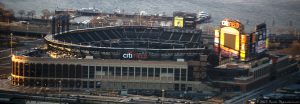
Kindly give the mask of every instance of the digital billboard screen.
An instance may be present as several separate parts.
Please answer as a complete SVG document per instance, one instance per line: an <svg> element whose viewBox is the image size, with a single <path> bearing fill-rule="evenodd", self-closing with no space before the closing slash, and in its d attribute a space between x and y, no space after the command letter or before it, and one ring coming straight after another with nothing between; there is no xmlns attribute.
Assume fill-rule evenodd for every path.
<svg viewBox="0 0 300 104"><path fill-rule="evenodd" d="M235 48L236 43L235 45L236 35L225 33L224 32L224 37L225 41L224 42L224 46L232 49L236 49Z"/></svg>
<svg viewBox="0 0 300 104"><path fill-rule="evenodd" d="M174 17L174 21L173 25L174 27L178 27L182 28L183 26L183 19L184 21L183 17L176 16Z"/></svg>

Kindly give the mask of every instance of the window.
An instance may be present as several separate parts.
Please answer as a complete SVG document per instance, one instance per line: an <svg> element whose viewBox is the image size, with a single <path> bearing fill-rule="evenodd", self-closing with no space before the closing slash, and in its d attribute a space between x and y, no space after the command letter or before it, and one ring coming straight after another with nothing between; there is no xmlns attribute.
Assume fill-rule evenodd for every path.
<svg viewBox="0 0 300 104"><path fill-rule="evenodd" d="M109 67L109 72L110 76L115 76L115 68L113 67Z"/></svg>
<svg viewBox="0 0 300 104"><path fill-rule="evenodd" d="M129 67L129 76L134 76L134 67Z"/></svg>
<svg viewBox="0 0 300 104"><path fill-rule="evenodd" d="M71 64L69 68L69 77L71 78L75 78L75 72L76 68L75 70L75 65Z"/></svg>
<svg viewBox="0 0 300 104"><path fill-rule="evenodd" d="M61 78L62 76L62 65L61 64L57 64L55 68L56 73L54 74L56 74L56 78Z"/></svg>
<svg viewBox="0 0 300 104"><path fill-rule="evenodd" d="M30 64L26 63L24 65L24 76L28 77L30 72L29 65ZM49 73L47 72L42 76L48 77L48 75L46 75L47 74ZM45 66L46 69L43 70L48 70L47 66L46 68ZM48 64L43 64L46 65L48 66Z"/></svg>
<svg viewBox="0 0 300 104"><path fill-rule="evenodd" d="M175 91L179 91L179 84L174 84L174 87Z"/></svg>
<svg viewBox="0 0 300 104"><path fill-rule="evenodd" d="M140 76L141 72L141 68L140 67L136 67L135 70L135 76L138 76L136 77Z"/></svg>
<svg viewBox="0 0 300 104"><path fill-rule="evenodd" d="M116 67L116 76L121 76L121 67Z"/></svg>
<svg viewBox="0 0 300 104"><path fill-rule="evenodd" d="M89 84L89 88L94 88L94 81L90 81Z"/></svg>
<svg viewBox="0 0 300 104"><path fill-rule="evenodd" d="M12 62L12 74L16 75L15 74L15 68L16 62Z"/></svg>
<svg viewBox="0 0 300 104"><path fill-rule="evenodd" d="M81 65L76 65L76 78L82 78L82 69Z"/></svg>
<svg viewBox="0 0 300 104"><path fill-rule="evenodd" d="M128 74L128 67L122 67L122 76L127 76Z"/></svg>
<svg viewBox="0 0 300 104"><path fill-rule="evenodd" d="M96 70L97 72L101 72L101 66L96 66Z"/></svg>
<svg viewBox="0 0 300 104"><path fill-rule="evenodd" d="M88 84L88 82L87 81L83 81L83 88L87 88Z"/></svg>
<svg viewBox="0 0 300 104"><path fill-rule="evenodd" d="M36 63L36 77L41 77L42 71L42 64L38 63L37 65Z"/></svg>
<svg viewBox="0 0 300 104"><path fill-rule="evenodd" d="M180 69L175 69L175 75L174 73L175 77L175 80L179 80L180 76Z"/></svg>
<svg viewBox="0 0 300 104"><path fill-rule="evenodd" d="M95 72L95 66L89 66L89 78L94 78Z"/></svg>
<svg viewBox="0 0 300 104"><path fill-rule="evenodd" d="M49 67L49 76L50 78L54 78L55 76L55 65L54 64L50 64ZM30 66L31 68L31 63Z"/></svg>
<svg viewBox="0 0 300 104"><path fill-rule="evenodd" d="M169 74L173 74L173 68L168 68L168 72Z"/></svg>
<svg viewBox="0 0 300 104"><path fill-rule="evenodd" d="M162 73L167 73L167 69L165 68L160 69L162 70Z"/></svg>
<svg viewBox="0 0 300 104"><path fill-rule="evenodd" d="M160 68L155 68L155 77L159 77L160 75Z"/></svg>
<svg viewBox="0 0 300 104"><path fill-rule="evenodd" d="M69 76L69 66L67 64L63 64L62 73L62 77L64 78L68 78Z"/></svg>
<svg viewBox="0 0 300 104"><path fill-rule="evenodd" d="M142 76L145 77L147 76L147 69L148 68L144 67L142 69Z"/></svg>
<svg viewBox="0 0 300 104"><path fill-rule="evenodd" d="M188 76L187 74L188 78L188 81L194 81L196 79L192 76L194 76L193 73L193 68L194 67L190 66L188 68Z"/></svg>
<svg viewBox="0 0 300 104"><path fill-rule="evenodd" d="M185 91L186 89L186 85L185 84L181 84L181 91Z"/></svg>
<svg viewBox="0 0 300 104"><path fill-rule="evenodd" d="M44 77L48 77L48 71L49 73L48 68L48 64L44 64L42 65L43 67L42 76ZM25 66L26 66L26 65L25 64ZM25 69L25 71L26 71L26 70Z"/></svg>
<svg viewBox="0 0 300 104"><path fill-rule="evenodd" d="M83 72L83 78L88 78L88 66L82 66L83 70L82 68Z"/></svg>
<svg viewBox="0 0 300 104"><path fill-rule="evenodd" d="M102 69L102 74L103 72L106 77L108 74L108 66L103 66Z"/></svg>
<svg viewBox="0 0 300 104"><path fill-rule="evenodd" d="M153 68L149 68L148 71L148 73L149 77L153 77L154 75L154 69Z"/></svg>
<svg viewBox="0 0 300 104"><path fill-rule="evenodd" d="M181 69L181 79L182 81L186 81L186 69Z"/></svg>
<svg viewBox="0 0 300 104"><path fill-rule="evenodd" d="M23 76L23 72L24 68L23 70L24 66L23 68L23 63L19 63L19 75L22 76Z"/></svg>

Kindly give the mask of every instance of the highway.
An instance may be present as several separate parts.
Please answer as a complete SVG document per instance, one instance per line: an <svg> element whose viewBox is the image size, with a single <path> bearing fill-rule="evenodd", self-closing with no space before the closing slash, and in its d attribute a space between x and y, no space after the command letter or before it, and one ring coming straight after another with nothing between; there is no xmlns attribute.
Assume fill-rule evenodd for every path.
<svg viewBox="0 0 300 104"><path fill-rule="evenodd" d="M300 74L299 70L298 72L293 73L290 75L285 76L280 78L281 79L274 80L258 88L246 93L244 93L241 95L235 97L231 99L225 101L224 104L241 104L245 103L249 100L259 97L260 95L264 95L270 93L276 89L281 87L288 83L291 79L298 74Z"/></svg>

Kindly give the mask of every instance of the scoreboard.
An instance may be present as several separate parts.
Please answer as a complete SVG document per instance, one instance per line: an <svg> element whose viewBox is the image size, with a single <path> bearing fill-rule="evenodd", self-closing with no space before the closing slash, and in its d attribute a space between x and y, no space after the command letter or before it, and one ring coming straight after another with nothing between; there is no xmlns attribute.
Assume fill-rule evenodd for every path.
<svg viewBox="0 0 300 104"><path fill-rule="evenodd" d="M244 26L239 21L227 19L224 19L220 24L220 28L215 30L214 47L216 52L223 57L232 57L241 61L246 61L256 57L257 56L264 53L267 49L266 44L267 37L266 32L266 26L265 24L261 24L256 26L256 31L253 33L249 33L251 34L244 33Z"/></svg>

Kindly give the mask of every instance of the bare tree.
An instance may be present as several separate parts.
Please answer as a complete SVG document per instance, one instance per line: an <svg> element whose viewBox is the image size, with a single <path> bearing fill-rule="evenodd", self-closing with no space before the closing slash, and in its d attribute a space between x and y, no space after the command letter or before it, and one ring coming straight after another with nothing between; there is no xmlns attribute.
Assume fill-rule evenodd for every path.
<svg viewBox="0 0 300 104"><path fill-rule="evenodd" d="M23 16L24 14L25 16L25 10L19 10L18 13L21 17L22 20Z"/></svg>
<svg viewBox="0 0 300 104"><path fill-rule="evenodd" d="M0 10L1 8L4 9L5 5L1 2L0 3Z"/></svg>
<svg viewBox="0 0 300 104"><path fill-rule="evenodd" d="M28 19L29 17L30 15L33 20L33 18L36 14L35 10L30 10L32 11L28 11L27 13Z"/></svg>
<svg viewBox="0 0 300 104"><path fill-rule="evenodd" d="M4 18L6 18L6 21L10 22L11 21L13 16L13 12L7 10L6 12L6 9L3 13Z"/></svg>
<svg viewBox="0 0 300 104"><path fill-rule="evenodd" d="M41 11L43 15L44 20L45 19L49 19L49 18L51 14L51 13L48 9L44 9Z"/></svg>

